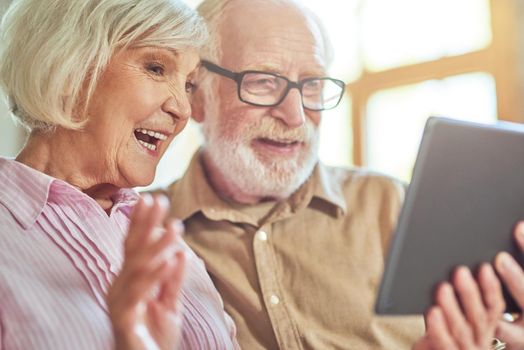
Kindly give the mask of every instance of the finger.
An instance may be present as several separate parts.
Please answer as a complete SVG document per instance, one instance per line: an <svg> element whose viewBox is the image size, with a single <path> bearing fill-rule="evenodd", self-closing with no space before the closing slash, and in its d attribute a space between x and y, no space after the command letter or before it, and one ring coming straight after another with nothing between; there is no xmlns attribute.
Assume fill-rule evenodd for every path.
<svg viewBox="0 0 524 350"><path fill-rule="evenodd" d="M147 212L153 203L153 199L151 195L147 193L145 193L140 196L131 213L130 218L129 230L126 241L126 245L130 244L137 237L136 233L140 231L140 226L144 221L147 216Z"/></svg>
<svg viewBox="0 0 524 350"><path fill-rule="evenodd" d="M473 348L474 341L473 336L473 332L468 324L453 290L452 286L448 283L443 283L436 292L436 299L438 306L440 306L445 318L447 326L460 349L469 349Z"/></svg>
<svg viewBox="0 0 524 350"><path fill-rule="evenodd" d="M147 306L147 310L151 323L150 327L153 327L152 333L158 335L155 337L160 349L177 349L181 338L182 325L183 321L181 313L168 311L162 304L155 300L151 300Z"/></svg>
<svg viewBox="0 0 524 350"><path fill-rule="evenodd" d="M481 293L478 285L476 281L473 277L469 269L465 267L459 267L456 272L454 278L454 284L457 291L467 319L474 332L474 338L476 343L481 344L484 339L483 335L486 330L485 328L488 322L488 318L487 311L484 305Z"/></svg>
<svg viewBox="0 0 524 350"><path fill-rule="evenodd" d="M150 241L153 232L156 228L161 227L163 221L167 213L169 206L169 201L164 195L157 195L152 198L151 203L148 203L149 200L147 196L143 200L136 217L131 221L129 231L129 239L126 243L126 251L132 251L140 249Z"/></svg>
<svg viewBox="0 0 524 350"><path fill-rule="evenodd" d="M165 308L171 311L180 311L181 299L181 293L185 275L186 263L187 259L183 251L177 252L176 262L171 265L170 271L161 287L159 296L159 300Z"/></svg>
<svg viewBox="0 0 524 350"><path fill-rule="evenodd" d="M494 333L496 322L502 315L502 306L503 304L501 292L497 289L498 282L491 268L487 265L482 268L484 285L487 289L489 295L484 295L497 308L489 309L484 303L480 288L467 267L460 267L457 271L454 277L455 285L469 326L473 331L473 338L477 346L488 348Z"/></svg>
<svg viewBox="0 0 524 350"><path fill-rule="evenodd" d="M479 270L479 274L478 279L483 298L488 314L488 321L491 327L496 327L497 321L501 319L505 309L505 302L503 296L501 284L490 264L482 264Z"/></svg>
<svg viewBox="0 0 524 350"><path fill-rule="evenodd" d="M431 349L439 350L458 349L458 347L451 334L448 328L442 309L438 306L433 306L428 312L426 316L427 332L427 336L429 341L431 345Z"/></svg>
<svg viewBox="0 0 524 350"><path fill-rule="evenodd" d="M186 262L187 258L184 249L176 252L173 269L167 281L162 286L159 299L164 305L172 310L176 310L180 294L184 279L186 267ZM168 230L174 233L179 233L184 229L179 222L172 222L169 226Z"/></svg>
<svg viewBox="0 0 524 350"><path fill-rule="evenodd" d="M160 238L151 245L143 247L141 251L133 252L129 253L125 258L123 270L131 277L128 278L137 278L142 275L148 274L152 270L156 268L159 264L167 262L172 259L175 247L175 243L177 239L177 233L170 231L166 231Z"/></svg>
<svg viewBox="0 0 524 350"><path fill-rule="evenodd" d="M512 256L505 252L501 252L496 256L495 261L495 266L498 273L504 283L518 305L522 309L524 309L524 272L518 263L514 260Z"/></svg>
<svg viewBox="0 0 524 350"><path fill-rule="evenodd" d="M127 308L135 307L141 301L145 302L150 298L152 289L156 285L168 275L170 270L168 263L164 261L153 269L147 273L137 274L126 274L122 276L123 283L126 287L119 296L114 295L112 297L121 298L123 304Z"/></svg>
<svg viewBox="0 0 524 350"><path fill-rule="evenodd" d="M524 221L520 221L516 226L514 233L515 239L522 253L523 252L524 254Z"/></svg>
<svg viewBox="0 0 524 350"><path fill-rule="evenodd" d="M496 333L496 338L502 341L507 344L510 344L512 349L524 349L524 325L520 324L509 323L505 321L499 321Z"/></svg>
<svg viewBox="0 0 524 350"><path fill-rule="evenodd" d="M126 251L128 249L128 245L131 245L135 237L135 233L138 229L139 224L143 221L146 215L147 208L152 205L152 198L149 194L145 193L146 194L141 195L132 210L130 217L129 231L124 243Z"/></svg>
<svg viewBox="0 0 524 350"><path fill-rule="evenodd" d="M467 317L474 331L476 344L481 348L489 348L495 334L495 330L497 323L502 317L505 305L502 293L502 288L493 270L489 264L482 264L479 270L478 279L478 285L473 278L469 282L476 292L467 294L465 296L469 301L469 305L463 300L465 307L477 308L472 311L467 311ZM477 300L477 292L480 293L480 300ZM466 283L464 277L459 283Z"/></svg>

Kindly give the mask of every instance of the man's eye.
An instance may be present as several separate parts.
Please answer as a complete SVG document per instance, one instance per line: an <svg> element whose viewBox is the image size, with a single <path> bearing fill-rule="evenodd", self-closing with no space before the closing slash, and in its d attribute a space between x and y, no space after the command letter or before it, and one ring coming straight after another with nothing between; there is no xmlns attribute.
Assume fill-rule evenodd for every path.
<svg viewBox="0 0 524 350"><path fill-rule="evenodd" d="M272 90L277 88L278 87L278 83L277 79L274 78L276 77L260 75L256 75L251 77L247 77L243 82L244 87L248 89L261 89Z"/></svg>
<svg viewBox="0 0 524 350"><path fill-rule="evenodd" d="M322 85L322 82L318 79L314 80L310 80L305 83L304 86L309 89L321 89Z"/></svg>
<svg viewBox="0 0 524 350"><path fill-rule="evenodd" d="M323 89L323 82L319 79L313 79L315 80L310 80L304 83L302 88L302 92L307 95L316 94L320 94Z"/></svg>
<svg viewBox="0 0 524 350"><path fill-rule="evenodd" d="M271 88L275 86L275 79L271 78L261 78L251 82L254 86Z"/></svg>
<svg viewBox="0 0 524 350"><path fill-rule="evenodd" d="M148 72L158 76L163 76L165 72L165 69L163 65L159 64L148 64L146 68Z"/></svg>

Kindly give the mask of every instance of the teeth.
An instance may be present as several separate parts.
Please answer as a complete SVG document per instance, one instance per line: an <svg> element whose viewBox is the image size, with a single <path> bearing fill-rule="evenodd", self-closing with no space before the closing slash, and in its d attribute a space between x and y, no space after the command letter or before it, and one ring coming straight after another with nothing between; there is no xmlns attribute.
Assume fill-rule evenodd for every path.
<svg viewBox="0 0 524 350"><path fill-rule="evenodd" d="M293 140L273 140L276 142L284 144L291 144L297 142Z"/></svg>
<svg viewBox="0 0 524 350"><path fill-rule="evenodd" d="M161 140L166 140L167 138L168 137L164 135L157 132L156 131L154 137Z"/></svg>
<svg viewBox="0 0 524 350"><path fill-rule="evenodd" d="M136 131L152 137L154 137L158 139L163 141L167 139L168 137L165 135L155 131L141 128L137 129L136 130Z"/></svg>
<svg viewBox="0 0 524 350"><path fill-rule="evenodd" d="M141 140L138 140L139 143L146 148L150 150L155 151L157 149L156 145L152 144L150 144Z"/></svg>

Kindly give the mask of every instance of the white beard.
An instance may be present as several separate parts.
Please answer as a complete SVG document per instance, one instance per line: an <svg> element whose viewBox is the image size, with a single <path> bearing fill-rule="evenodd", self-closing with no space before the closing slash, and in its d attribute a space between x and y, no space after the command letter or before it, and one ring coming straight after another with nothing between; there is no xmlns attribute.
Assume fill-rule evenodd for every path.
<svg viewBox="0 0 524 350"><path fill-rule="evenodd" d="M245 194L258 197L285 198L289 196L299 188L310 176L318 160L318 143L319 135L318 130L309 119L303 127L291 130L285 130L282 124L269 117L261 119L259 125L251 125L243 131L232 137L224 137L219 129L225 125L216 125L215 118L204 123L203 131L205 136L205 152L213 164L228 183ZM280 159L276 157L269 159L259 156L251 146L252 141L260 137L301 140L306 148L301 151L298 156L292 159Z"/></svg>

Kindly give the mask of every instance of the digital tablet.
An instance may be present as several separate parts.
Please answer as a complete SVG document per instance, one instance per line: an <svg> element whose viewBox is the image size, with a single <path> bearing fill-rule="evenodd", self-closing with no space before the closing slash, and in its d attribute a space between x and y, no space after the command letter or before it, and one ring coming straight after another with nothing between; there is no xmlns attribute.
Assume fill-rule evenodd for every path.
<svg viewBox="0 0 524 350"><path fill-rule="evenodd" d="M427 121L410 184L389 251L384 273L376 303L376 314L422 314L433 304L434 289L440 281L449 280L456 265L469 266L474 272L482 262L492 262L498 251L508 251L523 265L522 255L513 240L514 226L520 220L524 220L524 126L519 124L501 123L486 125L443 118L432 117ZM518 307L504 290L508 311L518 311Z"/></svg>

